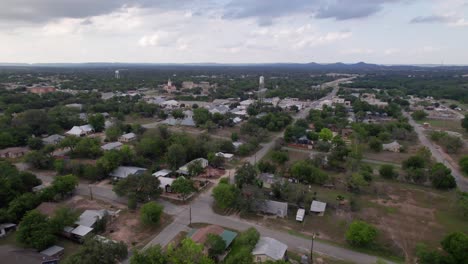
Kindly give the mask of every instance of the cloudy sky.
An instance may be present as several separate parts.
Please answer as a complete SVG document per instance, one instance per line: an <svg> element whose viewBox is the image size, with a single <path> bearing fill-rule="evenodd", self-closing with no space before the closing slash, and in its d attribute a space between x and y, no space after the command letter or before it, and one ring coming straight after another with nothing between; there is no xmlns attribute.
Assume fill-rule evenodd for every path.
<svg viewBox="0 0 468 264"><path fill-rule="evenodd" d="M232 63L295 62L355 62L362 61L386 64L468 64L468 0L0 0L0 62L149 62L158 63L209 62Z"/></svg>

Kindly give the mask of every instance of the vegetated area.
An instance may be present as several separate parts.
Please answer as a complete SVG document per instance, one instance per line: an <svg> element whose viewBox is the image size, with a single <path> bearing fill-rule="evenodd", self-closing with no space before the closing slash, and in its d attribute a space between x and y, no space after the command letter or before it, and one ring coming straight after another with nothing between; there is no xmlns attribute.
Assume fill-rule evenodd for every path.
<svg viewBox="0 0 468 264"><path fill-rule="evenodd" d="M352 103L347 107L337 104L330 107L325 106L320 110L311 110L307 119L297 121L286 128L283 143L279 145L254 167L246 164L237 171L235 186L222 181L213 191L217 208L231 214L233 207L247 218L272 228L278 228L297 236L310 238L317 233L319 239L397 260L423 259L429 248L438 248L441 242L448 234L468 230L465 194L454 190L455 182L449 169L433 160L429 151L419 144L416 134L406 118L402 116L400 109L408 105L402 100L396 100L385 92L373 91L387 97L390 102L386 107L374 107L361 98L352 98L349 92L342 95ZM289 204L287 217L283 218L258 213L258 203L267 199ZM303 208L308 212L314 200L327 203L324 216L307 213L303 221L296 221L296 209ZM376 234L361 241L353 241L351 228L372 230ZM426 244L425 251L421 250L421 243ZM365 221L362 225L355 220ZM360 93L370 93L368 89Z"/></svg>
<svg viewBox="0 0 468 264"><path fill-rule="evenodd" d="M7 237L6 244L42 250L56 243L66 246L64 263L117 263L128 257L128 249L140 249L173 220L155 200L161 197L175 201L174 207L187 202L211 184L209 179L223 176L226 167L236 167L233 184L225 178L213 189L216 211L227 214L238 213L246 219L308 239L315 234L323 241L391 259L432 263L430 259L453 258L455 263L464 263L461 255L451 245L466 241L467 220L467 194L455 191L456 183L448 168L432 159L430 153L418 144L415 132L401 111L410 108L408 94L464 100L465 85L461 77L450 78L439 73L431 75L398 72L368 73L342 88L338 97L321 101L304 119L295 120L291 117L330 92L332 88L323 88L320 84L340 78L338 74L289 68L229 67L150 67L140 65L115 73L116 67L38 68L0 69L0 147L2 158L0 162L0 223L18 224L18 230ZM181 239L179 246L171 245L164 251L156 247L134 254L129 261L136 263L157 257L175 263L198 258L203 263L219 262L223 256L225 263L250 263L259 235L254 229L239 234L227 256L220 238L211 236L206 244L198 244L189 239ZM96 215L90 236L78 236L65 230L84 230L78 222L83 214ZM261 161L254 153L280 134L284 135ZM289 211L284 218L273 216L282 210L269 210L268 200L287 204ZM452 138L440 132L431 136L448 151L454 147ZM310 212L312 201L325 202L327 206L322 216ZM300 207L307 212L302 222L296 222L295 212ZM436 92L436 87L449 85L447 96ZM460 167L468 174L468 163L460 159ZM419 90L413 79L428 87ZM265 83L259 83L259 75L265 76ZM43 208L52 205L57 209L50 211ZM241 157L247 157L248 163L242 164Z"/></svg>
<svg viewBox="0 0 468 264"><path fill-rule="evenodd" d="M388 72L384 73L368 74L365 76L354 80L352 84L346 84L345 87L360 88L373 88L384 89L393 95L414 95L422 97L431 96L438 99L450 99L460 101L462 104L468 102L468 78L453 72L428 72L423 71L421 72L398 72L394 73Z"/></svg>

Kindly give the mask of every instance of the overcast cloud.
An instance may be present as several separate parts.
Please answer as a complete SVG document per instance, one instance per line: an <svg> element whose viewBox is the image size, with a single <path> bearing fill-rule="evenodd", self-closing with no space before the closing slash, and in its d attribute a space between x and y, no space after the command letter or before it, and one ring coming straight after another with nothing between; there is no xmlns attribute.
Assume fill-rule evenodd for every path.
<svg viewBox="0 0 468 264"><path fill-rule="evenodd" d="M468 63L468 55L463 44L468 42L468 6L466 0L0 0L0 62L75 62L98 61L145 62L307 62L311 61L324 62L342 61L347 62L365 61L379 63L437 63L443 60L447 63Z"/></svg>

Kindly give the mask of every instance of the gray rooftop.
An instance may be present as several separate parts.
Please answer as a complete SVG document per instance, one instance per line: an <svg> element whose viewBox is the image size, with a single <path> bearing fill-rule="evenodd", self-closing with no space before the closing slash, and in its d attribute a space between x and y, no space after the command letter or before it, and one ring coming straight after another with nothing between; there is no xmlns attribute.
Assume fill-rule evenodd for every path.
<svg viewBox="0 0 468 264"><path fill-rule="evenodd" d="M144 168L136 167L124 166L120 166L112 172L111 171L110 176L120 178L126 178L130 175L135 174L141 174L147 170Z"/></svg>
<svg viewBox="0 0 468 264"><path fill-rule="evenodd" d="M255 247L252 253L252 255L265 255L275 260L279 260L283 259L287 249L287 245L275 239L268 237L261 237Z"/></svg>
<svg viewBox="0 0 468 264"><path fill-rule="evenodd" d="M56 245L54 245L40 252L42 254L50 257L53 256L54 256L64 251L64 248Z"/></svg>
<svg viewBox="0 0 468 264"><path fill-rule="evenodd" d="M312 201L311 207L310 211L315 212L325 212L326 204L326 203L318 201L314 201L316 200Z"/></svg>
<svg viewBox="0 0 468 264"><path fill-rule="evenodd" d="M78 225L80 225L88 227L93 227L93 226L97 221L101 219L107 214L108 214L107 210L103 209L104 210L86 210L81 214L79 218L75 223Z"/></svg>

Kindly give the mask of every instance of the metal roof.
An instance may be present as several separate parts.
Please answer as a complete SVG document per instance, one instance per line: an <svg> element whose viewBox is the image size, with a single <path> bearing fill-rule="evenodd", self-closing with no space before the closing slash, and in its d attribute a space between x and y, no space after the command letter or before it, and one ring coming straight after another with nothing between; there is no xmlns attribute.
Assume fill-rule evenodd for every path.
<svg viewBox="0 0 468 264"><path fill-rule="evenodd" d="M313 212L325 212L326 204L326 203L318 201L314 201L316 200L312 201L311 207L310 211Z"/></svg>
<svg viewBox="0 0 468 264"><path fill-rule="evenodd" d="M275 260L279 260L283 259L287 249L287 245L275 239L268 237L261 237L255 247L252 253L252 255L265 255Z"/></svg>
<svg viewBox="0 0 468 264"><path fill-rule="evenodd" d="M58 254L64 251L64 248L56 245L54 245L40 252L42 254L50 257Z"/></svg>
<svg viewBox="0 0 468 264"><path fill-rule="evenodd" d="M72 230L71 233L75 235L77 235L82 237L92 232L93 228L92 228L85 226L79 225L79 226Z"/></svg>

